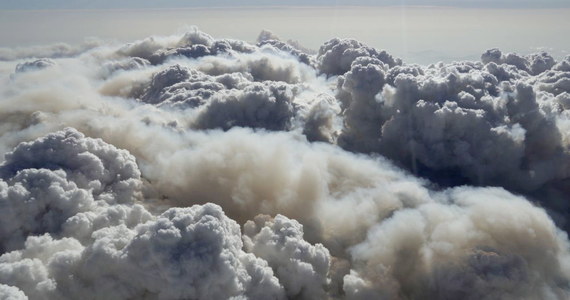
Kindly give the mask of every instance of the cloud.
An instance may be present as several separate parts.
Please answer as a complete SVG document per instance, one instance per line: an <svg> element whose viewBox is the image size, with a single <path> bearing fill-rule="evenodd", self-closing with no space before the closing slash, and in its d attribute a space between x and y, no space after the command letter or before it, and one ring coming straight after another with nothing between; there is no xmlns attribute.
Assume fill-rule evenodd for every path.
<svg viewBox="0 0 570 300"><path fill-rule="evenodd" d="M544 53L523 58L512 54L505 56L497 49L487 51L482 57L484 64L466 62L424 67L414 66L390 68L387 72L371 63L367 65L367 74L356 59L349 71L338 77L338 88L337 97L344 107L344 128L339 137L338 144L346 149L365 153L376 152L393 159L414 172L446 186L467 183L479 185L497 185L521 192L535 191L545 185L568 178L565 169L568 164L567 144L556 120L566 120L566 112L555 107L559 103L564 103L564 96L553 97L566 92L566 72L551 70L555 64L553 59ZM370 71L376 67L375 75Z"/></svg>
<svg viewBox="0 0 570 300"><path fill-rule="evenodd" d="M312 299L325 297L326 293L324 289L327 283L327 277L330 261L329 252L322 244L312 245L303 239L303 229L301 224L282 215L278 215L273 219L266 215L259 215L252 221L248 221L244 226L244 244L246 250L267 261L272 268L283 285L289 298L294 298Z"/></svg>
<svg viewBox="0 0 570 300"><path fill-rule="evenodd" d="M369 47L356 40L350 39L340 39L336 38L331 40L330 40L320 47L317 55L318 69L321 73L329 75L340 75L350 70L351 65L354 60L359 57L369 57L377 59L392 67L403 64L401 60L393 57L385 51L378 51L377 49Z"/></svg>
<svg viewBox="0 0 570 300"><path fill-rule="evenodd" d="M21 300L28 299L28 298L22 291L15 287L2 284L0 284L0 295L3 299L12 300Z"/></svg>
<svg viewBox="0 0 570 300"><path fill-rule="evenodd" d="M6 160L0 166L0 185L2 189L0 196L0 202L4 208L2 212L0 235L1 239L0 248L4 251L17 249L21 246L28 235L35 234L52 233L58 235L72 227L77 230L74 234L80 235L81 229L77 224L82 222L81 218L94 211L101 215L107 215L102 210L110 204L127 204L131 208L135 198L139 197L142 186L139 169L131 155L99 140L87 138L75 130L69 128L32 142L21 144L5 156ZM117 215L107 220L126 218L132 214L129 207L123 216ZM91 233L83 233L84 237Z"/></svg>
<svg viewBox="0 0 570 300"><path fill-rule="evenodd" d="M140 173L134 157L127 152L105 143L101 140L88 138L72 128L67 129L51 134L32 142L22 143L11 152L5 155L5 160L0 167L0 178L5 179L11 179L21 174L25 170L40 170L44 169L56 171L60 170L64 172L67 177L81 188L90 189L97 198L105 200L110 203L131 203L141 185L140 178Z"/></svg>
<svg viewBox="0 0 570 300"><path fill-rule="evenodd" d="M415 210L399 211L390 219L371 228L364 243L355 246L350 250L355 260L364 260L364 268L345 276L345 289L350 291L350 297L358 298L370 295L382 295L386 297L452 298L479 299L487 297L506 299L522 297L552 299L567 297L568 291L554 283L567 272L563 266L568 256L567 238L559 232L546 214L523 199L512 195L503 190L490 188L486 189L456 188L445 192L438 196L448 204L432 203L422 205Z"/></svg>
<svg viewBox="0 0 570 300"><path fill-rule="evenodd" d="M522 56L491 49L478 60L412 66L382 51L353 40L331 39L314 54L292 41L283 41L269 32L262 33L257 44L216 38L192 28L186 35L153 37L125 45L103 45L67 55L37 55L46 58L22 59L38 49L15 49L0 72L0 207L0 296L9 299L117 299L140 298L179 299L304 299L321 298L344 299L482 299L563 299L569 297L570 255L567 235L570 126L568 58L558 62L546 53Z"/></svg>
<svg viewBox="0 0 570 300"><path fill-rule="evenodd" d="M291 40L284 42L277 36L271 32L266 30L262 30L258 37L257 42L257 46L270 45L284 52L289 53L295 57L300 61L308 65L315 66L314 55L316 52L310 49L303 47L299 42Z"/></svg>
<svg viewBox="0 0 570 300"><path fill-rule="evenodd" d="M0 256L0 281L19 286L30 296L51 299L72 299L84 296L96 298L120 299L149 296L167 299L188 298L213 298L218 299L239 296L256 299L269 296L278 299L283 298L283 292L272 272L265 262L243 252L239 226L232 220L225 217L219 206L209 205L186 208L172 208L150 221L131 229L123 225L106 227L94 232L91 245L83 246L75 239L67 238L56 240L47 235L28 238L25 248Z"/></svg>
<svg viewBox="0 0 570 300"><path fill-rule="evenodd" d="M84 266L80 275L83 280L95 281L94 287L107 285L110 296L116 289L115 285L122 286L124 291L130 293L121 297L141 297L145 295L155 295L160 298L209 298L218 299L242 295L262 295L280 297L282 292L270 269L263 262L243 253L239 226L232 220L225 217L220 207L213 205L207 205L188 208L171 208L152 221L140 225L133 230L125 232L125 228L115 227L96 232L93 246L84 250L82 255ZM101 267L114 264L113 268ZM140 275L135 278L131 274ZM154 257L149 262L148 257Z"/></svg>
<svg viewBox="0 0 570 300"><path fill-rule="evenodd" d="M11 61L21 59L44 58L58 58L73 57L81 54L87 52L92 49L103 46L102 42L95 40L90 40L78 45L70 45L62 43L58 44L29 47L15 47L17 48L0 47L0 61Z"/></svg>

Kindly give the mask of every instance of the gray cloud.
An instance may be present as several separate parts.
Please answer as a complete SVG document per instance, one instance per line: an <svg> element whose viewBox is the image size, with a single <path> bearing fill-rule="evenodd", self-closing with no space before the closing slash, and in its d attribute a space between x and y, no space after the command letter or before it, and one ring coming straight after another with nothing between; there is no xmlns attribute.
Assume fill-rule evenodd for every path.
<svg viewBox="0 0 570 300"><path fill-rule="evenodd" d="M166 8L201 7L231 7L240 6L244 7L273 6L284 6L288 5L301 6L329 6L333 5L329 1L319 0L304 1L296 0L291 1L273 0L269 1L253 0L242 1L238 4L228 0L216 0L206 3L195 1L168 0L158 3L152 1L146 0L141 1L127 0L116 1L104 0L94 3L87 3L75 0L71 1L57 0L47 3L36 0L21 3L14 0L8 0L0 4L0 8L9 9L69 9L134 8ZM449 0L411 0L406 2L407 5L440 6L450 6L480 8L550 8L567 8L568 4L563 0L546 0L539 4L535 1L527 0L518 1L512 0L496 0L492 1L488 0L457 0L453 1ZM391 6L402 5L401 1L389 0L385 0L374 2L359 0L344 0L332 3L337 6Z"/></svg>
<svg viewBox="0 0 570 300"><path fill-rule="evenodd" d="M0 299L118 299L141 298L178 299L316 299L564 299L570 297L570 253L565 222L568 210L570 103L568 58L558 63L546 53L522 56L493 49L482 54L481 61L411 66L387 53L353 40L332 39L315 54L292 41L283 41L265 31L256 45L229 39L216 39L194 28L182 36L152 37L126 45L106 45L62 58L20 60L33 50L14 49L0 77L0 187Z"/></svg>
<svg viewBox="0 0 570 300"><path fill-rule="evenodd" d="M49 67L55 65L55 63L53 60L46 58L41 58L43 59L39 59L32 61L21 63L16 66L15 73L37 70Z"/></svg>
<svg viewBox="0 0 570 300"><path fill-rule="evenodd" d="M312 299L326 297L325 287L327 283L327 277L330 261L329 252L322 244L312 245L303 239L303 229L301 224L282 215L278 215L273 219L266 215L259 215L252 221L248 221L244 226L244 244L246 250L267 261L270 266L275 270L277 276L284 287L289 298Z"/></svg>
<svg viewBox="0 0 570 300"><path fill-rule="evenodd" d="M28 298L22 291L15 287L2 284L0 284L0 295L2 299L11 300L23 300L28 299Z"/></svg>
<svg viewBox="0 0 570 300"><path fill-rule="evenodd" d="M499 189L481 189L460 188L447 191L440 195L449 205L434 203L424 204L414 210L405 210L398 212L390 219L370 229L366 241L352 248L351 253L357 261L362 259L365 265L345 278L345 289L350 290L349 298L359 298L371 295L380 295L385 298L395 297L448 299L453 298L475 299L488 298L510 299L521 298L560 299L568 296L568 291L554 282L566 275L560 265L568 254L567 240L557 230L544 211L538 210L526 201Z"/></svg>
<svg viewBox="0 0 570 300"><path fill-rule="evenodd" d="M43 58L61 58L77 56L90 50L97 47L103 46L102 42L93 40L91 41L87 41L80 45L70 45L61 43L59 44L40 46L28 47L18 47L16 48L0 47L0 61L10 61L20 59L28 59L40 57Z"/></svg>
<svg viewBox="0 0 570 300"><path fill-rule="evenodd" d="M319 71L328 75L340 75L350 70L352 62L359 57L368 57L377 59L391 67L402 64L402 60L393 57L385 51L379 51L376 49L365 45L358 41L351 39L340 39L336 38L327 42L322 46L320 48L317 55L318 67Z"/></svg>
<svg viewBox="0 0 570 300"><path fill-rule="evenodd" d="M7 209L2 210L0 237L2 241L0 245L3 251L18 249L23 243L28 235L48 233L59 235L65 230L69 231L73 228L78 236L89 236L90 233L80 233L86 229L81 227L89 224L88 228L93 229L93 225L89 223L97 220L98 215L105 216L107 212L102 211L110 204L134 204L134 199L140 196L141 187L140 172L133 157L124 150L120 150L99 140L87 138L73 129L67 129L29 143L23 143L5 156L6 160L0 166L0 184L2 188L0 195L0 204ZM113 220L127 219L132 214L129 206L123 215L109 216L106 222ZM82 220L95 210L99 214L88 220Z"/></svg>

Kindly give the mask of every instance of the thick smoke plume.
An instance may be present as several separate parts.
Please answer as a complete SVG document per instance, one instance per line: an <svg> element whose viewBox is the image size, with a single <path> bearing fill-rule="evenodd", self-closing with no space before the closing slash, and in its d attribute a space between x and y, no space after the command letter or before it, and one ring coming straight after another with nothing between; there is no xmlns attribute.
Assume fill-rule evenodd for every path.
<svg viewBox="0 0 570 300"><path fill-rule="evenodd" d="M0 299L568 299L570 295L570 244L567 236L570 201L570 57L557 61L546 53L523 56L494 49L486 51L479 61L411 65L387 53L351 39L331 39L314 53L293 41L283 41L264 30L256 43L214 38L195 29L182 36L154 37L120 46L102 44L6 49L0 53L0 230Z"/></svg>

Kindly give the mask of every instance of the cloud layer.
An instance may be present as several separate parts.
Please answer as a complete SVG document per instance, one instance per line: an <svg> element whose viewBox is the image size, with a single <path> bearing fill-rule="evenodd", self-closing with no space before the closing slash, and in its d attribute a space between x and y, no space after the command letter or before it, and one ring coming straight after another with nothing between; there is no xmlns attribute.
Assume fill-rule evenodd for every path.
<svg viewBox="0 0 570 300"><path fill-rule="evenodd" d="M523 56L494 49L483 52L480 61L410 65L387 53L354 40L332 39L314 53L291 41L282 41L269 32L262 32L257 44L214 38L196 29L181 36L153 37L122 46L107 46L13 49L0 66L0 262L0 298L5 299L415 299L565 299L570 297L570 245L567 237L570 155L570 57L558 62L546 53Z"/></svg>

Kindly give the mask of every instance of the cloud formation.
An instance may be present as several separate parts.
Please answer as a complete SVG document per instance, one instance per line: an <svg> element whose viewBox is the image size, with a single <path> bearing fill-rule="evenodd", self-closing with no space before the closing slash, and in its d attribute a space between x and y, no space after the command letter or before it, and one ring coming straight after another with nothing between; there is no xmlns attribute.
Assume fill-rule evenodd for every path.
<svg viewBox="0 0 570 300"><path fill-rule="evenodd" d="M570 58L558 62L546 53L523 56L492 49L483 53L481 61L409 65L385 51L374 49L354 40L332 39L314 53L292 41L282 41L270 32L262 32L256 44L212 37L194 28L182 36L154 37L121 46L101 45L82 51L26 59L35 49L13 49L0 70L0 280L0 299L315 299L565 299L570 297L570 246L567 235L569 164Z"/></svg>

